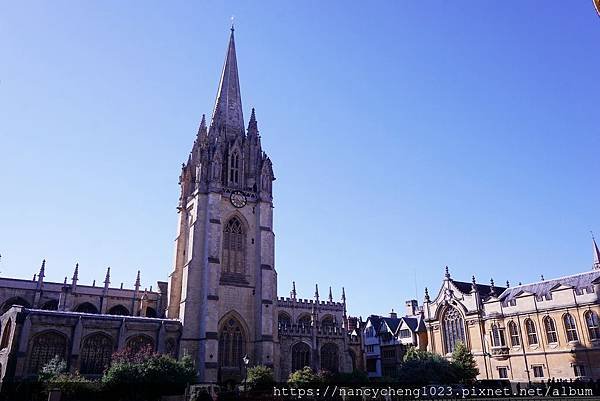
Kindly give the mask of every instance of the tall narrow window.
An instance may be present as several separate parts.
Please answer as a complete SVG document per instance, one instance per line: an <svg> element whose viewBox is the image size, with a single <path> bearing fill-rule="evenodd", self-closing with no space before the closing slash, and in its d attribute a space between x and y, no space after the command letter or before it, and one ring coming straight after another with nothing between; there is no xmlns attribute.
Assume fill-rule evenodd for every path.
<svg viewBox="0 0 600 401"><path fill-rule="evenodd" d="M457 309L450 307L445 312L442 321L443 332L444 336L445 352L449 353L453 352L458 342L462 342L465 343L465 336L464 321Z"/></svg>
<svg viewBox="0 0 600 401"><path fill-rule="evenodd" d="M63 335L55 332L44 332L34 337L32 341L30 354L29 369L29 373L37 374L43 366L56 356L66 361L67 338Z"/></svg>
<svg viewBox="0 0 600 401"><path fill-rule="evenodd" d="M219 337L219 366L222 367L239 368L241 365L245 350L244 338L243 331L239 322L233 318L229 318L222 328Z"/></svg>
<svg viewBox="0 0 600 401"><path fill-rule="evenodd" d="M234 217L229 220L224 229L223 238L223 261L222 265L224 273L230 273L245 274L245 234L243 226L241 222L237 217Z"/></svg>
<svg viewBox="0 0 600 401"><path fill-rule="evenodd" d="M292 348L292 371L300 370L307 366L310 367L310 352L311 352L310 348L305 342L300 342L295 344Z"/></svg>
<svg viewBox="0 0 600 401"><path fill-rule="evenodd" d="M510 321L508 324L509 332L511 341L511 345L514 347L520 346L520 339L517 325L514 321Z"/></svg>
<svg viewBox="0 0 600 401"><path fill-rule="evenodd" d="M230 155L229 166L229 182L232 184L236 184L236 186L239 182L240 174L240 159L239 154L236 150Z"/></svg>
<svg viewBox="0 0 600 401"><path fill-rule="evenodd" d="M567 340L570 342L578 341L578 336L576 324L574 319L572 315L568 313L566 314L565 314L563 318L565 326L567 336Z"/></svg>
<svg viewBox="0 0 600 401"><path fill-rule="evenodd" d="M505 329L499 328L496 324L492 324L492 338L493 346L500 347L505 347L506 345L504 330Z"/></svg>
<svg viewBox="0 0 600 401"><path fill-rule="evenodd" d="M556 343L558 342L558 338L555 321L549 316L546 316L543 320L544 325L546 333L546 335L548 343Z"/></svg>
<svg viewBox="0 0 600 401"><path fill-rule="evenodd" d="M526 319L525 322L525 326L529 345L536 345L538 344L538 340L536 328L534 322L530 319Z"/></svg>
<svg viewBox="0 0 600 401"><path fill-rule="evenodd" d="M600 321L597 314L593 311L590 310L585 313L585 319L589 334L590 340L596 340L600 339Z"/></svg>

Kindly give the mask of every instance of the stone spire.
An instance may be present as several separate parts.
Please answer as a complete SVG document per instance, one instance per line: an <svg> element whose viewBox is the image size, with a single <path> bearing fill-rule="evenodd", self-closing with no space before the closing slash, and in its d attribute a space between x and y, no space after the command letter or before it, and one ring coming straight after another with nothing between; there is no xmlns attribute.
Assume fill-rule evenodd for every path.
<svg viewBox="0 0 600 401"><path fill-rule="evenodd" d="M317 303L319 302L319 295L318 284L315 284L315 292L314 296Z"/></svg>
<svg viewBox="0 0 600 401"><path fill-rule="evenodd" d="M424 302L426 303L430 302L430 298L429 294L428 289L429 288L425 287L424 294Z"/></svg>
<svg viewBox="0 0 600 401"><path fill-rule="evenodd" d="M328 301L331 302L333 302L332 289L330 285L329 290Z"/></svg>
<svg viewBox="0 0 600 401"><path fill-rule="evenodd" d="M45 265L46 263L45 258L42 262L39 272L38 277L38 281L42 282L44 277L45 277Z"/></svg>
<svg viewBox="0 0 600 401"><path fill-rule="evenodd" d="M346 288L342 287L342 298L341 296L342 301L345 305L346 302L346 298L345 289Z"/></svg>
<svg viewBox="0 0 600 401"><path fill-rule="evenodd" d="M592 233L593 247L594 257L594 261L593 268L596 269L600 269L600 251L593 235Z"/></svg>
<svg viewBox="0 0 600 401"><path fill-rule="evenodd" d="M106 288L108 288L108 287L110 283L110 267L108 267L107 270L104 282Z"/></svg>
<svg viewBox="0 0 600 401"><path fill-rule="evenodd" d="M445 267L445 279L450 279L451 276L450 275L449 269L447 265Z"/></svg>
<svg viewBox="0 0 600 401"><path fill-rule="evenodd" d="M135 290L136 292L139 291L140 285L140 270L138 270L137 273L135 284Z"/></svg>
<svg viewBox="0 0 600 401"><path fill-rule="evenodd" d="M477 292L477 285L475 276L473 274L472 278L471 291L473 293Z"/></svg>
<svg viewBox="0 0 600 401"><path fill-rule="evenodd" d="M490 281L490 295L495 296L497 295L496 290L495 284L493 278L491 278Z"/></svg>
<svg viewBox="0 0 600 401"><path fill-rule="evenodd" d="M74 271L72 278L72 291L74 291L77 285L78 279L78 275L79 267L78 263L76 263Z"/></svg>
<svg viewBox="0 0 600 401"><path fill-rule="evenodd" d="M244 127L238 71L234 35L234 29L232 25L228 48L221 76L211 123L210 131L215 135L225 134L226 138L234 138L239 135L244 135Z"/></svg>

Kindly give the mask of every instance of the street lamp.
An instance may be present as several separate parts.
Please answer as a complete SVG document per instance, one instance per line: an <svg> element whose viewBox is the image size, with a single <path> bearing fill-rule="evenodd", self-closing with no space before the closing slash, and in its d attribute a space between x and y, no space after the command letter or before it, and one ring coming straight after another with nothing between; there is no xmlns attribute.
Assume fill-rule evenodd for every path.
<svg viewBox="0 0 600 401"><path fill-rule="evenodd" d="M245 354L242 360L244 364L245 369L244 384L244 391L246 391L247 373L247 367L250 361L249 357Z"/></svg>

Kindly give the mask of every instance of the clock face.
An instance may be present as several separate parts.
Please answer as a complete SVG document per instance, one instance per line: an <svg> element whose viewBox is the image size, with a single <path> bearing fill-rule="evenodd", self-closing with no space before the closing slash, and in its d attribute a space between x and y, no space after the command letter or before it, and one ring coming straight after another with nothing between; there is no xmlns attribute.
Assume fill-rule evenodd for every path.
<svg viewBox="0 0 600 401"><path fill-rule="evenodd" d="M247 203L247 199L244 193L243 192L238 190L231 193L230 197L230 201L233 206L237 208L241 208L245 206Z"/></svg>

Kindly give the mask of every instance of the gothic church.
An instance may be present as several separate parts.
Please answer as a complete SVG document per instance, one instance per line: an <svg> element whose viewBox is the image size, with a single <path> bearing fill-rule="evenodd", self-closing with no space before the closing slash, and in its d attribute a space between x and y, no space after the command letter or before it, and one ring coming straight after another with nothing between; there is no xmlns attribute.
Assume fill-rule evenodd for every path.
<svg viewBox="0 0 600 401"><path fill-rule="evenodd" d="M274 257L273 206L272 184L275 178L271 161L262 148L254 108L246 127L244 123L234 37L232 28L212 118L208 125L203 115L194 145L180 175L181 194L178 207L178 223L173 268L168 282L158 282L158 291L141 287L139 271L134 289L111 287L109 269L102 286L78 284L78 265L69 283L66 277L63 283L44 281L46 262L32 280L0 278L0 378L5 382L35 376L41 367L57 354L67 362L70 370L94 377L100 375L109 363L112 352L128 347L152 346L156 351L179 357L190 354L196 363L199 382L232 383L242 381L245 355L251 365L265 365L273 368L276 379L285 380L290 373L305 366L333 371L349 372L354 368L360 348L358 339L349 335L345 292L340 301L334 301L330 287L326 300L321 300L317 286L313 299L298 299L294 285L289 297L277 298L277 276Z"/></svg>

